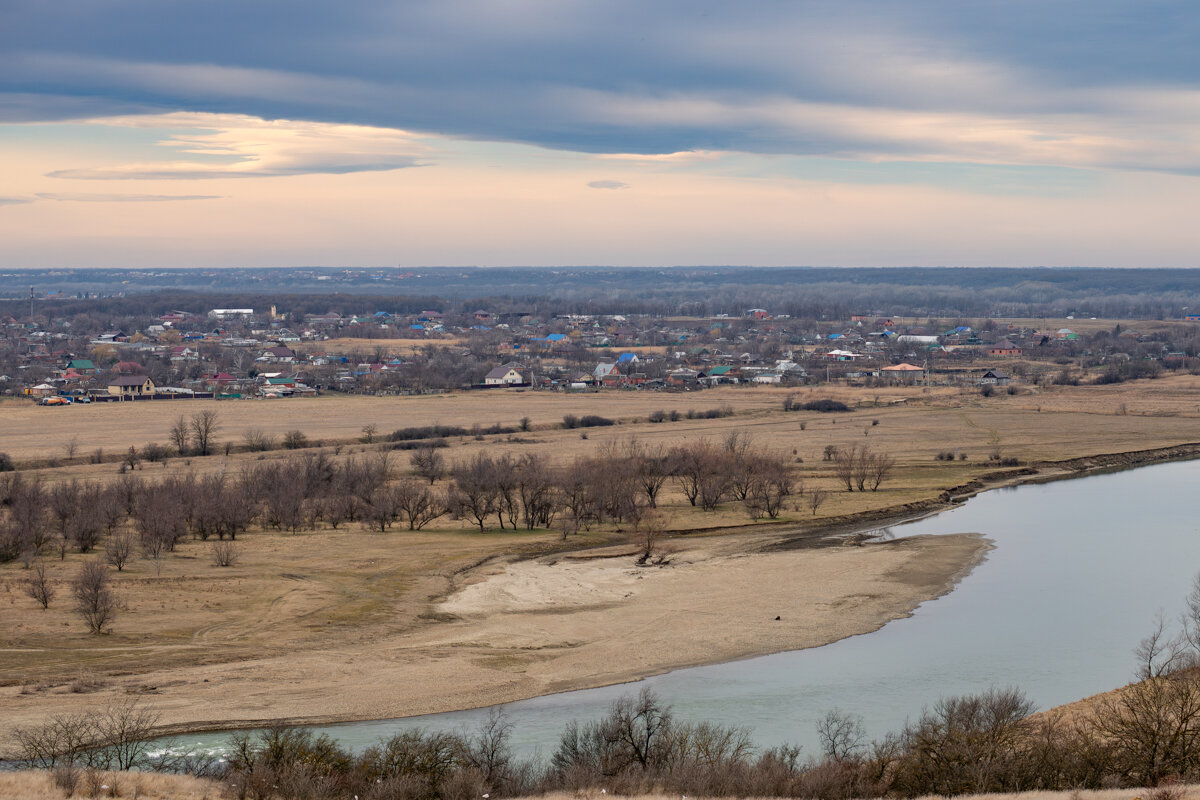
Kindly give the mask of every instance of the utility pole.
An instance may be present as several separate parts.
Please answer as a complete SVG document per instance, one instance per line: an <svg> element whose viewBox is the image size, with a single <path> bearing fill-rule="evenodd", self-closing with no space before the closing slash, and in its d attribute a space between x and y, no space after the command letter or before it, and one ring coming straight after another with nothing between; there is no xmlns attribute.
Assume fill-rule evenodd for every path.
<svg viewBox="0 0 1200 800"><path fill-rule="evenodd" d="M32 285L30 288L30 314L29 316L31 326L34 321L34 288Z"/></svg>

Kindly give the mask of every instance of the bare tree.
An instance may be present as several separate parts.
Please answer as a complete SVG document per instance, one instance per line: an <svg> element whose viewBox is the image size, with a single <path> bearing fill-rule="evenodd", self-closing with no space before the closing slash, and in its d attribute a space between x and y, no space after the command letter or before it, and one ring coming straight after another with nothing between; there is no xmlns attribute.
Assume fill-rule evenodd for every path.
<svg viewBox="0 0 1200 800"><path fill-rule="evenodd" d="M188 448L191 437L190 427L186 418L182 414L172 425L168 433L168 439L180 455L184 455L188 452Z"/></svg>
<svg viewBox="0 0 1200 800"><path fill-rule="evenodd" d="M247 451L252 452L259 452L273 449L275 445L274 439L260 428L249 428L243 434L243 444Z"/></svg>
<svg viewBox="0 0 1200 800"><path fill-rule="evenodd" d="M409 530L420 530L428 524L446 513L445 502L428 487L410 478L402 480L393 487L395 507L406 522Z"/></svg>
<svg viewBox="0 0 1200 800"><path fill-rule="evenodd" d="M1163 677L1175 671L1184 663L1186 652L1186 639L1182 636L1169 636L1166 631L1166 617L1160 612L1157 616L1154 629L1139 643L1134 652L1138 663L1137 676L1140 680Z"/></svg>
<svg viewBox="0 0 1200 800"><path fill-rule="evenodd" d="M230 567L236 562L238 554L237 546L233 540L219 540L212 543L212 553L214 565L220 567Z"/></svg>
<svg viewBox="0 0 1200 800"><path fill-rule="evenodd" d="M845 484L847 492L854 492L856 476L859 470L860 454L857 446L852 446L848 448L840 448L833 454L834 470L835 475L839 481Z"/></svg>
<svg viewBox="0 0 1200 800"><path fill-rule="evenodd" d="M47 575L45 564L40 559L32 565L30 574L25 581L25 593L40 604L43 610L47 609L56 592Z"/></svg>
<svg viewBox="0 0 1200 800"><path fill-rule="evenodd" d="M494 478L494 463L485 453L479 453L470 461L457 465L453 471L453 487L451 497L451 503L456 512L460 516L474 520L482 531L485 527L487 518L498 510L498 494Z"/></svg>
<svg viewBox="0 0 1200 800"><path fill-rule="evenodd" d="M877 452L872 452L868 468L868 478L870 485L872 491L877 491L882 482L889 477L895 465L895 458L888 454Z"/></svg>
<svg viewBox="0 0 1200 800"><path fill-rule="evenodd" d="M105 545L105 559L108 564L116 568L119 573L131 558L133 553L134 537L128 531L120 531L112 534Z"/></svg>
<svg viewBox="0 0 1200 800"><path fill-rule="evenodd" d="M410 462L416 474L432 484L445 475L445 463L441 454L434 447L424 447L413 451L410 457Z"/></svg>
<svg viewBox="0 0 1200 800"><path fill-rule="evenodd" d="M96 634L104 633L117 614L118 599L110 587L108 572L98 560L92 560L84 563L72 584L72 591L76 604L76 610L83 618L91 633Z"/></svg>
<svg viewBox="0 0 1200 800"><path fill-rule="evenodd" d="M216 411L209 409L193 413L189 425L191 437L191 441L199 455L206 456L211 453L215 438L220 427L219 416Z"/></svg>
<svg viewBox="0 0 1200 800"><path fill-rule="evenodd" d="M286 431L283 438L283 444L286 449L301 449L307 447L309 443L306 434L297 429Z"/></svg>
<svg viewBox="0 0 1200 800"><path fill-rule="evenodd" d="M531 454L524 454L516 465L517 490L523 514L523 521L528 531L539 527L550 528L559 506L559 492L552 473L539 458Z"/></svg>
<svg viewBox="0 0 1200 800"><path fill-rule="evenodd" d="M840 762L852 759L863 751L866 738L865 728L861 717L833 708L817 723L817 734L825 756L834 761Z"/></svg>
<svg viewBox="0 0 1200 800"><path fill-rule="evenodd" d="M816 515L820 507L828 497L828 493L822 489L813 489L808 492L807 499L807 503L814 517Z"/></svg>
<svg viewBox="0 0 1200 800"><path fill-rule="evenodd" d="M362 442L366 444L373 444L378 431L378 425L374 423L369 423L361 427L362 437Z"/></svg>

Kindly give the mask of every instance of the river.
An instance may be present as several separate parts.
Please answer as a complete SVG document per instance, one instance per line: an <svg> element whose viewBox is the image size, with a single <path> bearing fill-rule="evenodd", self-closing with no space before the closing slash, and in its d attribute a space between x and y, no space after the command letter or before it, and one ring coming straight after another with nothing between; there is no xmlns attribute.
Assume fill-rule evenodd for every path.
<svg viewBox="0 0 1200 800"><path fill-rule="evenodd" d="M894 537L978 531L993 541L996 549L953 592L919 607L911 617L891 622L880 630L821 647L672 672L637 683L547 696L506 705L518 753L549 755L567 721L601 716L615 697L649 684L684 718L748 726L759 746L798 742L810 754L817 752L814 724L827 711L835 707L861 716L872 738L897 729L941 696L981 691L993 686L1019 686L1043 709L1128 683L1134 672L1133 648L1150 631L1160 610L1173 619L1181 609L1200 564L1200 517L1190 504L1200 487L1200 461L1168 463L1072 480L988 491L949 511L888 530ZM485 709L402 719L323 726L317 729L356 749L411 726L454 730L471 727L487 713ZM222 733L178 736L180 746L217 749L226 737Z"/></svg>

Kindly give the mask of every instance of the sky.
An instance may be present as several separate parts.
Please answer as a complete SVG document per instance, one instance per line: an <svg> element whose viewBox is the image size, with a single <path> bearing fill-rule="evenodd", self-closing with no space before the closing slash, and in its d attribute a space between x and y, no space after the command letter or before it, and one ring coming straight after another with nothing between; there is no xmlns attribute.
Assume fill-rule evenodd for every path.
<svg viewBox="0 0 1200 800"><path fill-rule="evenodd" d="M340 3L297 0L6 0L0 3L0 267L432 266L461 265L1200 266L1200 7L1192 0L747 0L737 3L696 0L358 0Z"/></svg>

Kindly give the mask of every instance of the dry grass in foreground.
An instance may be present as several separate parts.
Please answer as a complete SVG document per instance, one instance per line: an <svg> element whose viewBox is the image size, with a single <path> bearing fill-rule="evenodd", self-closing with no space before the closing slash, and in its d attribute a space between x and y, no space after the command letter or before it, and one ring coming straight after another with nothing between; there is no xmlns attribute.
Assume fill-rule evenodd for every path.
<svg viewBox="0 0 1200 800"><path fill-rule="evenodd" d="M1193 800L1200 795L1200 785L1190 784L1179 784L1166 788L1136 788L1101 790L1037 791L1009 793L954 795L955 800ZM572 793L556 792L543 795L538 800L603 800L609 797L626 797L596 789ZM680 794L646 794L631 796L627 800L680 800ZM942 800L943 795L926 795L915 800ZM688 795L685 800L703 800L700 796Z"/></svg>
<svg viewBox="0 0 1200 800"><path fill-rule="evenodd" d="M70 797L101 797L128 798L132 800L214 800L225 796L222 785L212 780L183 775L136 772L93 772L77 771L79 782L73 793L69 794L57 785L51 772L43 770L26 770L13 772L0 772L0 800L60 800Z"/></svg>

